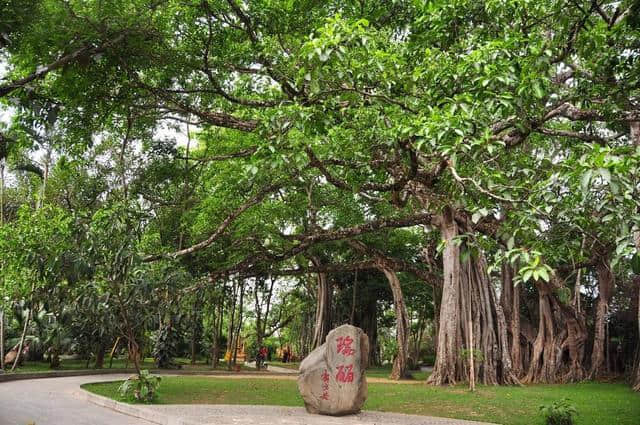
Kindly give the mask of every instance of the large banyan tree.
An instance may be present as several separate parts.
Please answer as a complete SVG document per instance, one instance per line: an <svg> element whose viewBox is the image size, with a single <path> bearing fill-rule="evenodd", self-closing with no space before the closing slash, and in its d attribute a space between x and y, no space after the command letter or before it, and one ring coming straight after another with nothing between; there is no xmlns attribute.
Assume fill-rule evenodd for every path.
<svg viewBox="0 0 640 425"><path fill-rule="evenodd" d="M639 256L640 70L640 12L635 1L361 1L197 0L112 0L99 2L34 0L27 15L17 2L10 2L1 31L0 48L7 53L9 68L0 85L0 95L28 115L41 98L56 100L68 150L88 142L108 125L135 121L151 130L165 122L188 123L206 132L220 147L184 160L208 164L232 159L242 161L244 193L218 215L208 234L193 238L191 245L150 253L146 260L182 258L210 248L224 251L241 245L246 252L228 256L212 276L292 269L317 274L318 300L314 344L326 334L330 291L326 274L366 268L385 274L393 294L399 347L393 376L405 376L408 323L397 272L404 271L419 277L437 293L437 357L430 383L446 384L468 379L472 364L477 381L488 384L573 381L604 374L608 347L605 325L614 308L616 288L630 286ZM407 226L425 234L438 234L436 246L425 244L422 258L401 259L366 240L372 233ZM234 224L248 215L262 224L244 233L263 232L249 244L233 243ZM331 243L348 239L355 264L326 264ZM293 206L278 227L265 215L250 213L277 200ZM20 136L10 130L0 132L1 157L20 147ZM640 356L637 347L633 366L638 386ZM595 299L595 307L580 306L586 297Z"/></svg>

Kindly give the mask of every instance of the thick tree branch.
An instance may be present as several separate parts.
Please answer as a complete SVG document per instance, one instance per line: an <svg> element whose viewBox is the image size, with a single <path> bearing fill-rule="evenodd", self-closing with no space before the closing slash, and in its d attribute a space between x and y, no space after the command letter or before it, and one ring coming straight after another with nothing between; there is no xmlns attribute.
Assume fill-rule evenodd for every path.
<svg viewBox="0 0 640 425"><path fill-rule="evenodd" d="M219 269L215 272L215 276L224 276L236 273L244 274L259 273L265 274L265 264L272 264L289 259L305 251L317 243L336 241L341 240L386 228L398 228L430 224L432 220L432 214L420 213L412 216L397 218L386 218L372 221L353 227L342 229L318 232L313 234L299 235L281 235L286 239L299 241L294 246L287 250L278 254L273 254L263 247L259 247L260 253L254 252L247 255L245 259L233 265Z"/></svg>
<svg viewBox="0 0 640 425"><path fill-rule="evenodd" d="M360 253L374 258L374 268L382 269L383 268L399 271L405 271L413 274L423 280L425 283L437 286L439 282L432 274L425 270L423 270L408 262L391 257L377 249L369 246L360 241L354 240L350 240L346 242L353 248Z"/></svg>
<svg viewBox="0 0 640 425"><path fill-rule="evenodd" d="M605 146L609 142L617 139L625 133L620 133L609 137L605 137L589 134L567 130L557 129L550 129L545 127L541 127L535 130L542 134L552 136L573 138L581 140L587 142L592 143L596 143L602 146Z"/></svg>
<svg viewBox="0 0 640 425"><path fill-rule="evenodd" d="M405 187L407 183L417 175L418 168L416 158L414 153L410 151L411 159L411 166L409 172L393 183L364 183L358 187L359 189L365 191L377 191L381 192L390 191L395 191L400 190ZM334 176L326 166L325 162L318 158L310 147L306 147L306 152L311 166L318 169L323 174L327 181L338 188L349 191L352 191L352 186L345 181Z"/></svg>
<svg viewBox="0 0 640 425"><path fill-rule="evenodd" d="M430 224L433 216L429 213L419 213L411 216L395 218L384 218L367 222L363 224L348 228L335 230L325 231L304 235L287 235L286 238L300 241L304 243L312 243L332 241L344 239L356 236L385 228L398 228Z"/></svg>
<svg viewBox="0 0 640 425"><path fill-rule="evenodd" d="M457 172L455 168L449 163L449 168L455 180L459 183L464 186L466 182L470 182L478 191L493 199L503 202L511 203L516 201L512 199L502 197L491 192L485 189L478 183L474 179L466 177L461 177Z"/></svg>
<svg viewBox="0 0 640 425"><path fill-rule="evenodd" d="M545 122L558 117L566 118L573 121L606 121L629 122L640 121L640 110L622 111L617 112L614 116L608 116L600 111L589 109L581 109L567 102L565 102L548 112L545 116L543 120Z"/></svg>
<svg viewBox="0 0 640 425"><path fill-rule="evenodd" d="M11 81L11 82L0 86L0 97L4 97L15 90L19 89L36 80L44 78L47 74L66 65L76 61L81 58L92 56L102 52L124 40L126 36L131 31L123 31L97 46L90 43L68 54L62 56L53 62L47 65L38 67L36 71L29 75L23 78Z"/></svg>
<svg viewBox="0 0 640 425"><path fill-rule="evenodd" d="M245 202L237 208L221 222L215 231L206 239L190 247L167 254L162 254L149 256L143 259L145 262L149 262L158 260L164 258L174 259L178 257L190 254L203 249L209 246L224 233L231 223L243 213L251 207L259 203L270 194L274 192L283 185L279 183L265 187L257 194Z"/></svg>
<svg viewBox="0 0 640 425"><path fill-rule="evenodd" d="M173 105L173 108L166 108L175 112L179 112L193 115L201 119L203 122L214 126L233 129L246 132L253 132L257 127L259 122L255 120L245 120L223 112L211 111L204 111L192 106L181 100L175 98L170 90L162 89L150 86L139 81L140 86L148 90L156 96L160 100L169 104Z"/></svg>
<svg viewBox="0 0 640 425"><path fill-rule="evenodd" d="M319 266L315 266L301 267L293 269L271 269L265 272L263 269L248 270L242 273L242 277L252 277L262 275L266 273L276 276L290 276L303 275L315 273L338 273L375 268L375 262L371 260L366 260L362 261L343 264L327 264Z"/></svg>

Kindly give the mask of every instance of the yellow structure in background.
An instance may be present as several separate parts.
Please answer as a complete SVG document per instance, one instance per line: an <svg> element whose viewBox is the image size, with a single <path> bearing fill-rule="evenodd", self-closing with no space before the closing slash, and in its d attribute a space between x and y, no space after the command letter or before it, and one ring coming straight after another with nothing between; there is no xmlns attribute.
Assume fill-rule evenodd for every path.
<svg viewBox="0 0 640 425"><path fill-rule="evenodd" d="M240 338L236 347L236 364L242 364L246 362L247 358L245 351L245 343L243 338ZM233 359L233 353L231 350L227 350L225 354L224 359L227 363L231 362Z"/></svg>

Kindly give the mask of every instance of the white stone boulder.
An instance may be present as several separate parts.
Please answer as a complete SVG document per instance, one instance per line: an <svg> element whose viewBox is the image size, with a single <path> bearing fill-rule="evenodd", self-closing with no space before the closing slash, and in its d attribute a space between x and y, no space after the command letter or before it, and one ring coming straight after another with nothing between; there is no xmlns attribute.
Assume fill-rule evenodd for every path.
<svg viewBox="0 0 640 425"><path fill-rule="evenodd" d="M302 362L299 368L298 386L300 393L304 400L307 411L311 413L337 416L356 413L360 411L367 397L367 384L365 374L369 353L369 344L367 335L359 328L349 325L343 325L332 330L327 336L325 343L311 352Z"/></svg>

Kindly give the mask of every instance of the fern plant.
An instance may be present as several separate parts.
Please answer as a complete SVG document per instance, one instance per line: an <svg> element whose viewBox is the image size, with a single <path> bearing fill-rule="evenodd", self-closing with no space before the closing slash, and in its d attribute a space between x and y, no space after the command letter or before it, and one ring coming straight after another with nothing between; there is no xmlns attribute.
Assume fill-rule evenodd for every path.
<svg viewBox="0 0 640 425"><path fill-rule="evenodd" d="M150 374L149 370L142 370L139 375L133 375L121 384L118 390L120 394L123 398L131 399L132 398L137 401L146 402L152 402L156 395L161 380L160 376Z"/></svg>
<svg viewBox="0 0 640 425"><path fill-rule="evenodd" d="M545 419L546 425L573 425L574 423L573 416L577 414L576 408L569 403L569 399L563 399L558 401L554 402L549 405L544 405L540 406L540 410Z"/></svg>

